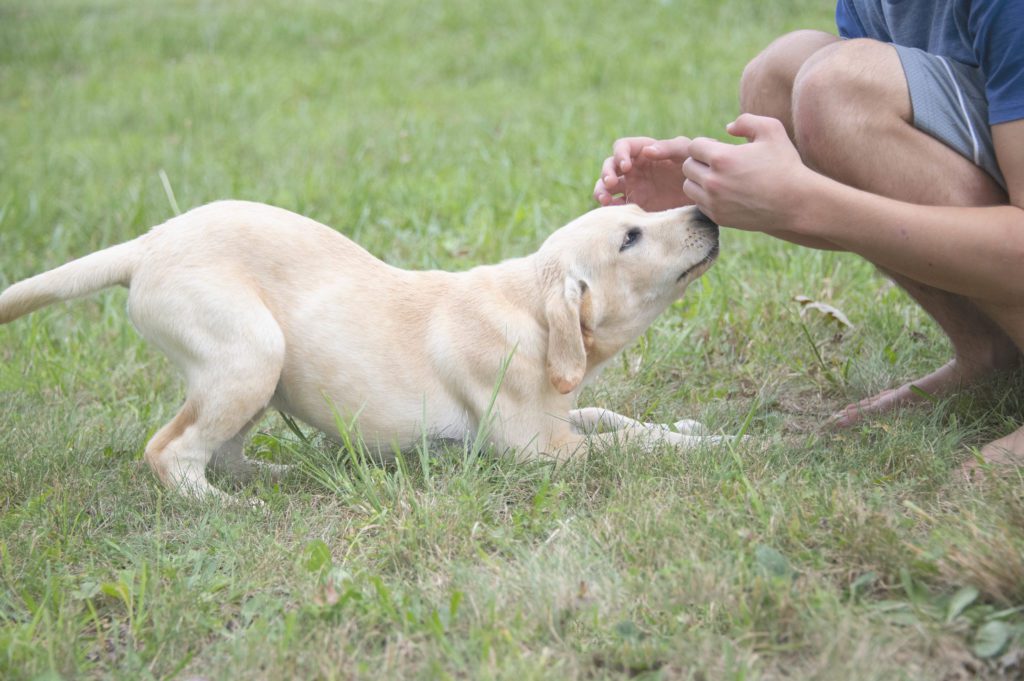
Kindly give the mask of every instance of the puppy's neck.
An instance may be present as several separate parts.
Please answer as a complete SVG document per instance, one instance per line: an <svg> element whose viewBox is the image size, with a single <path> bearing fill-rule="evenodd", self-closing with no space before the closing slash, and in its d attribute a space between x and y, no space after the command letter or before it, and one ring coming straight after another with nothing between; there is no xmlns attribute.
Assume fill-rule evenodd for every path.
<svg viewBox="0 0 1024 681"><path fill-rule="evenodd" d="M506 260L496 264L480 266L469 270L466 274L472 276L474 285L491 287L503 298L506 304L520 310L540 323L544 321L544 302L538 280L538 269L533 255Z"/></svg>

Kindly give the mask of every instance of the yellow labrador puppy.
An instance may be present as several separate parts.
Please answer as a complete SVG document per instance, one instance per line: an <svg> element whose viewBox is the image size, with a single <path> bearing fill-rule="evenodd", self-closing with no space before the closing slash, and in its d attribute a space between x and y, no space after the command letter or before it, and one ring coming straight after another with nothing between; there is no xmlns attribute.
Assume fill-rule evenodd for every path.
<svg viewBox="0 0 1024 681"><path fill-rule="evenodd" d="M145 458L164 484L192 496L221 495L206 479L207 463L241 475L256 468L242 453L243 438L269 405L336 436L336 418L356 418L363 439L382 453L413 446L423 438L472 439L480 429L499 450L511 449L521 458L550 457L561 461L585 452L588 441L615 437L649 448L660 442L683 446L702 440L681 421L676 433L664 426L641 423L601 409L572 409L580 388L602 365L634 340L711 265L718 252L718 227L693 207L648 214L632 205L598 208L554 232L535 254L459 273L403 270L386 264L331 228L285 210L257 203L223 201L196 208L131 241L105 249L16 284L0 294L0 324L43 306L117 284L129 287L129 314L140 333L160 348L184 374L188 392L182 409L147 443Z"/></svg>

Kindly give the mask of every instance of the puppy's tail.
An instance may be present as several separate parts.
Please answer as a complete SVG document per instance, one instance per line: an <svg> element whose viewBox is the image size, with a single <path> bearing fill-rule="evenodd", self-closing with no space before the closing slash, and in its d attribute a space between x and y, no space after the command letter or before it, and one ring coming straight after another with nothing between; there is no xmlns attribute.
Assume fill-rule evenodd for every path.
<svg viewBox="0 0 1024 681"><path fill-rule="evenodd" d="M88 255L46 272L12 285L0 294L0 324L4 324L49 304L84 296L114 285L128 285L138 260L139 245L136 239Z"/></svg>

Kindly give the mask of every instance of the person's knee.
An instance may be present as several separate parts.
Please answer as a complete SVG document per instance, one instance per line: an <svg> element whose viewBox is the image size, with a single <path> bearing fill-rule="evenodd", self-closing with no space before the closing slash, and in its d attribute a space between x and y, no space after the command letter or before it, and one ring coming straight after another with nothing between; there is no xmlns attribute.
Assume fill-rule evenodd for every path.
<svg viewBox="0 0 1024 681"><path fill-rule="evenodd" d="M743 112L764 115L763 107L764 103L763 92L771 92L774 88L773 83L776 79L776 74L773 68L774 64L770 56L763 51L747 64L742 73L740 83L740 107Z"/></svg>
<svg viewBox="0 0 1024 681"><path fill-rule="evenodd" d="M740 103L742 111L779 118L788 126L790 96L796 75L804 62L819 49L837 40L836 36L816 30L800 30L783 35L774 41L746 65L740 80Z"/></svg>
<svg viewBox="0 0 1024 681"><path fill-rule="evenodd" d="M844 154L837 154L836 146L856 139L857 134L871 134L873 125L891 125L901 117L908 119L910 114L909 97L899 58L892 46L872 40L858 39L835 43L818 51L801 66L794 80L792 94L793 138L805 162L820 169Z"/></svg>

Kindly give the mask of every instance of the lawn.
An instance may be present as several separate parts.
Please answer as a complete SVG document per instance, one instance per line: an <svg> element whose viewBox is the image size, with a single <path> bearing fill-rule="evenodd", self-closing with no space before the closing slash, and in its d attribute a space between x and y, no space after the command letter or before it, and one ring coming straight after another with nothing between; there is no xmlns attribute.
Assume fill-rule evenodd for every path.
<svg viewBox="0 0 1024 681"><path fill-rule="evenodd" d="M700 419L717 431L750 435L739 445L645 455L623 446L565 466L525 465L468 447L426 448L392 466L375 466L272 414L252 437L252 455L297 466L279 486L265 481L238 493L265 501L262 509L187 502L161 488L141 460L144 443L181 403L182 384L164 357L133 333L121 289L39 312L0 328L0 677L6 679L782 679L951 679L1017 677L1024 673L1024 482L1019 474L963 485L950 474L977 446L1014 428L1024 411L1020 375L839 433L822 427L830 413L850 401L926 372L948 359L949 347L926 315L864 262L848 255L807 251L759 235L723 230L721 261L590 387L580 400L648 420ZM0 0L0 286L142 232L179 212L215 199L236 198L274 203L332 225L387 261L403 267L461 269L531 252L556 227L592 207L591 189L613 139L628 134L718 136L737 113L737 81L744 64L775 36L800 27L831 28L830 2L465 0L418 2L99 0ZM849 317L851 328L797 303L797 295L835 307Z"/></svg>

